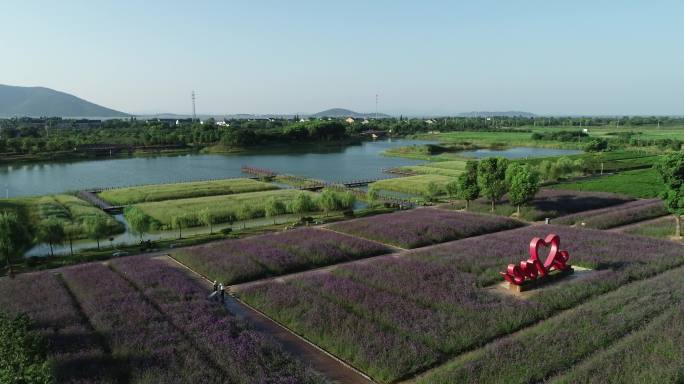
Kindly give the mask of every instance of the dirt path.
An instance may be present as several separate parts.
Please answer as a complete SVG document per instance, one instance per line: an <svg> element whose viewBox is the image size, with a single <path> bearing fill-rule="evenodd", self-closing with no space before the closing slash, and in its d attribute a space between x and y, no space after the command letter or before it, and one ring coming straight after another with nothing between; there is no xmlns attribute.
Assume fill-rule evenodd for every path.
<svg viewBox="0 0 684 384"><path fill-rule="evenodd" d="M306 340L235 297L229 294L225 300L225 307L237 317L243 319L251 325L253 329L269 335L279 342L286 351L307 364L333 382L356 384L373 384L373 381L352 367ZM160 256L156 258L174 267L183 269L199 282L210 289L213 285L210 280L181 264L169 256Z"/></svg>

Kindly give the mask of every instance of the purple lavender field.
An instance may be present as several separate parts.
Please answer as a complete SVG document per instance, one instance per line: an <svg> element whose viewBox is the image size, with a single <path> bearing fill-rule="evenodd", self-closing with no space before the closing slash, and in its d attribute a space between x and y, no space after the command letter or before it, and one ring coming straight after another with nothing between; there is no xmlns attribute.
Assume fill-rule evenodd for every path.
<svg viewBox="0 0 684 384"><path fill-rule="evenodd" d="M198 282L189 278L185 272L162 261L143 257L129 257L112 262L112 267L138 288L168 319L171 323L189 337L194 345L206 355L232 383L315 383L323 381L301 364L291 358L272 340L260 333L247 329L223 308L208 300L209 291L201 287Z"/></svg>
<svg viewBox="0 0 684 384"><path fill-rule="evenodd" d="M377 243L320 229L305 228L285 232L263 235L237 240L228 240L184 249L172 253L173 257L197 272L228 285L270 276L275 276L337 263L374 256L389 252L388 248Z"/></svg>
<svg viewBox="0 0 684 384"><path fill-rule="evenodd" d="M512 219L490 215L450 211L425 208L352 220L333 224L329 226L333 230L390 244L405 248L412 248L499 231L515 228L524 224Z"/></svg>
<svg viewBox="0 0 684 384"><path fill-rule="evenodd" d="M249 328L218 304L207 299L209 291L177 266L146 257L131 257L113 261L108 265L93 263L46 272L21 275L15 279L0 278L0 310L11 315L25 314L29 316L36 331L48 341L49 362L57 382L62 383L242 383L315 384L327 381L288 354L270 337Z"/></svg>
<svg viewBox="0 0 684 384"><path fill-rule="evenodd" d="M498 272L510 263L516 263L529 257L528 248L529 241L534 237L543 237L550 233L554 233L560 236L562 249L568 250L570 254L570 263L587 268L618 272L624 272L629 278L637 278L662 271L684 263L684 248L681 244L660 240L603 231L552 225L540 225L521 228L511 231L496 233L474 239L469 239L443 244L423 250L415 250L409 255L412 259L429 261L447 265L454 265L460 270L477 276L479 285L487 285L501 280ZM546 254L539 257L545 258Z"/></svg>
<svg viewBox="0 0 684 384"><path fill-rule="evenodd" d="M392 382L406 378L487 342L550 317L559 311L568 309L620 288L627 283L648 278L684 264L684 245L598 231L548 225L527 227L415 250L399 257L389 256L347 264L329 272L310 273L284 282L267 282L242 288L237 294L278 321L337 355L381 382ZM524 300L494 292L488 285L502 280L498 273L510 262L517 262L526 258L529 241L533 236L546 236L550 231L560 235L562 248L570 251L572 263L599 270L583 277L548 286ZM642 321L646 315L642 310L635 322ZM399 353L394 349L403 349L405 353Z"/></svg>
<svg viewBox="0 0 684 384"><path fill-rule="evenodd" d="M617 206L565 216L552 220L553 224L576 225L583 225L588 228L601 229L606 229L641 221L663 216L668 213L663 204L662 200L656 199L645 199L643 200L638 200Z"/></svg>
<svg viewBox="0 0 684 384"><path fill-rule="evenodd" d="M46 339L48 344L49 358L52 364L56 380L61 383L83 383L114 382L124 377L124 367L110 354L105 351L106 347L100 342L97 334L90 329L87 321L57 276L48 272L22 274L13 280L5 278L0 280L0 310L14 315L25 314L29 316L37 332Z"/></svg>

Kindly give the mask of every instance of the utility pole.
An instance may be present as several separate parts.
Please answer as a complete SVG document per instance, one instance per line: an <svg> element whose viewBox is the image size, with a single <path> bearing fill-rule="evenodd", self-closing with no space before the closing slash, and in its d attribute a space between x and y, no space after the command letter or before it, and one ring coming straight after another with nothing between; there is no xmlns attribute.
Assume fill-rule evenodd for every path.
<svg viewBox="0 0 684 384"><path fill-rule="evenodd" d="M196 101L195 91L193 90L191 94L192 102L192 122L195 122L196 118L196 112L195 99Z"/></svg>

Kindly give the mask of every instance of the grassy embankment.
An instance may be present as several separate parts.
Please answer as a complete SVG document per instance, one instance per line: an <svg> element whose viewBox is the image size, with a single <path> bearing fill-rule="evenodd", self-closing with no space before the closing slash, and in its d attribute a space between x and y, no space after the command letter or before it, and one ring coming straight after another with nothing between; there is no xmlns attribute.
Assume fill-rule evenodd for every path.
<svg viewBox="0 0 684 384"><path fill-rule="evenodd" d="M154 185L140 186L107 190L104 191L99 194L101 198L114 205L126 205L138 203L208 196L234 194L278 189L272 184L246 178L238 178L236 179L230 179Z"/></svg>
<svg viewBox="0 0 684 384"><path fill-rule="evenodd" d="M268 199L273 197L286 204L293 200L301 191L291 189L287 190L277 190L253 192L228 195L209 196L144 203L134 205L150 217L162 228L170 228L174 217L191 216L206 208L210 209L213 214L217 223L228 222L230 216L238 214L239 210L247 206L251 213L251 218L263 217L264 208ZM200 223L190 220L189 226L195 226ZM303 192L310 194L313 199L316 194L309 192Z"/></svg>

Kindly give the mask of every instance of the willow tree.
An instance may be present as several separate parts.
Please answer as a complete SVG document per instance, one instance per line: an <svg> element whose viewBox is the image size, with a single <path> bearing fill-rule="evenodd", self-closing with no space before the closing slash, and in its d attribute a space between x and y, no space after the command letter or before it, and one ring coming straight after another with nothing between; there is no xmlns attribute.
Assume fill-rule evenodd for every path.
<svg viewBox="0 0 684 384"><path fill-rule="evenodd" d="M27 245L25 234L21 226L17 215L13 212L2 212L0 215L0 250L5 258L9 277L14 277L12 266L12 259L18 255L23 247Z"/></svg>

